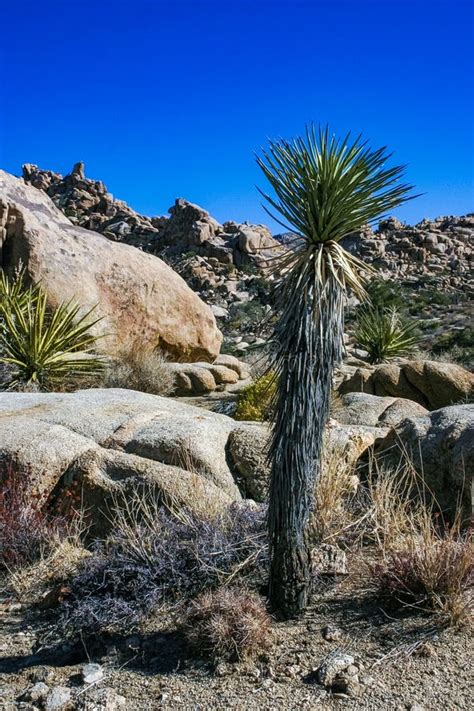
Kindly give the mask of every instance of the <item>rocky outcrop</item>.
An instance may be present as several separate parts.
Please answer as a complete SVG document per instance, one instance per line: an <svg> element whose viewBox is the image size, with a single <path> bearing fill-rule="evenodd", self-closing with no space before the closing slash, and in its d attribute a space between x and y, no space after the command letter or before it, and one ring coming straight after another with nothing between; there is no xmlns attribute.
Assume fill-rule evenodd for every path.
<svg viewBox="0 0 474 711"><path fill-rule="evenodd" d="M104 390L96 389L64 394L54 393L33 394L21 393L0 393L0 462L13 462L15 469L26 476L30 492L44 501L54 502L60 507L68 502L68 492L74 491L89 514L93 525L98 529L105 525L107 508L113 495L131 493L146 484L163 500L172 501L198 511L212 511L242 498L229 466L227 450L229 435L238 424L231 418L188 405L177 400L131 391L114 389Z"/></svg>
<svg viewBox="0 0 474 711"><path fill-rule="evenodd" d="M441 283L445 282L451 286L462 286L472 279L474 263L474 213L460 217L440 217L435 220L424 220L414 226L404 225L392 217L381 222L376 233L368 227L345 238L343 245L353 253L376 268L381 275L389 278L428 275L438 277Z"/></svg>
<svg viewBox="0 0 474 711"><path fill-rule="evenodd" d="M249 496L257 501L264 501L268 490L270 473L270 467L267 459L268 445L271 431L268 423L260 423L238 422L229 437L228 446L228 453L241 489ZM335 457L339 460L355 466L364 453L372 449L377 442L387 436L389 429L381 426L377 427L339 423L335 420L331 420L328 425L325 445L327 458Z"/></svg>
<svg viewBox="0 0 474 711"><path fill-rule="evenodd" d="M206 210L181 198L171 207L169 217L147 217L137 213L122 201L115 199L100 181L86 179L83 164L77 164L70 175L64 176L27 164L23 171L25 181L45 191L74 224L100 232L112 240L127 243L161 257L174 268L214 311L233 350L243 352L252 344L268 338L270 319L264 318L272 306L271 285L273 271L269 267L278 265L278 257L299 242L291 232L272 237L266 226L231 222L218 223ZM424 335L423 348L435 347L438 353L461 341L467 343L472 329L473 264L474 214L458 217L441 217L432 221L425 220L412 227L391 218L382 221L376 231L367 228L344 238L344 246L377 269L378 276L388 282L395 280L405 302L414 304ZM356 305L357 299L351 298L349 307Z"/></svg>
<svg viewBox="0 0 474 711"><path fill-rule="evenodd" d="M452 363L446 363L435 361L411 361L403 363L389 363L371 367L360 368L346 378L339 386L339 391L341 395L354 392L365 393L382 397L404 398L415 402L431 410L454 404L471 397L474 391L474 375L460 366Z"/></svg>
<svg viewBox="0 0 474 711"><path fill-rule="evenodd" d="M115 198L101 181L86 179L84 163L77 163L69 175L63 176L52 171L42 170L36 165L26 163L23 167L23 178L25 182L47 193L55 203L74 224L102 233L111 240L124 242L155 254L165 253L172 258L178 258L190 250L209 258L215 258L219 263L240 266L251 264L263 266L277 254L283 252L280 243L273 239L269 230L263 225L240 224L229 222L221 225L204 209L181 198L169 209L170 217L149 217L138 214L124 202Z"/></svg>
<svg viewBox="0 0 474 711"><path fill-rule="evenodd" d="M160 234L159 246L161 250L166 249L166 255L178 257L190 251L205 257L216 259L220 263L240 267L252 264L263 269L276 257L284 253L285 249L272 236L268 228L262 225L238 224L234 222L227 222L222 226L203 209L179 197L169 211L171 217L165 224Z"/></svg>
<svg viewBox="0 0 474 711"><path fill-rule="evenodd" d="M131 346L138 340L144 349L160 348L179 360L213 360L218 354L222 337L218 329L212 312L173 270L158 258L126 245L115 243L94 232L75 226L56 208L47 195L0 170L0 265L10 274L22 263L30 279L43 284L51 306L72 299L87 311L96 305L96 316L102 319L95 327L97 335L106 336L98 341L99 348L111 354Z"/></svg>
<svg viewBox="0 0 474 711"><path fill-rule="evenodd" d="M167 219L158 217L152 218L138 214L123 201L115 198L100 180L91 180L85 177L85 166L81 162L76 164L70 174L65 176L48 170L43 170L32 164L24 164L23 169L23 178L25 182L47 193L54 203L69 219L73 224L102 233L111 240L125 242L152 252L160 230Z"/></svg>
<svg viewBox="0 0 474 711"><path fill-rule="evenodd" d="M436 410L420 417L408 417L398 424L377 447L377 455L382 461L398 465L403 457L409 457L428 488L426 494L433 495L437 505L444 511L451 513L455 511L460 501L465 518L469 519L473 514L474 436L474 405L456 405Z"/></svg>

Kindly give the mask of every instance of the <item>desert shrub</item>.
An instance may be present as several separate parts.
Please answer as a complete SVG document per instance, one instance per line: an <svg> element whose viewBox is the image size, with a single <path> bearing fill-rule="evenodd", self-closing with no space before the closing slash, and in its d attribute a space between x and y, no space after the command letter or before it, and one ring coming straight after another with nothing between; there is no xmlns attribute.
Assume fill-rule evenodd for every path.
<svg viewBox="0 0 474 711"><path fill-rule="evenodd" d="M0 283L0 363L6 364L11 369L7 386L12 389L25 388L51 389L69 378L75 379L96 374L102 370L103 364L101 359L93 355L92 350L96 340L90 330L100 319L92 319L93 309L82 315L80 307L70 302L61 304L50 312L47 306L47 296L41 285L25 286L23 282L23 273L17 274L12 283L2 272Z"/></svg>
<svg viewBox="0 0 474 711"><path fill-rule="evenodd" d="M403 318L395 307L383 308L365 306L359 308L356 322L355 337L358 344L368 352L370 363L374 364L383 362L391 358L409 355L418 344L420 339L417 333L417 325L414 321L410 321Z"/></svg>
<svg viewBox="0 0 474 711"><path fill-rule="evenodd" d="M270 647L272 635L270 618L262 600L257 594L236 588L222 588L215 591L208 589L191 602L183 628L186 639L190 647L197 655L211 658L216 661L220 660L233 661L254 658Z"/></svg>
<svg viewBox="0 0 474 711"><path fill-rule="evenodd" d="M249 585L260 585L265 575L268 554L263 509L254 509L233 505L227 511L212 519L201 518L183 508L178 512L161 508L144 494L138 495L134 504L124 507L121 502L114 513L114 528L107 540L97 545L93 556L85 561L78 574L69 581L70 595L61 608L60 628L69 635L94 634L112 630L127 631L137 627L144 619L162 606L179 606L186 600L206 589L245 581Z"/></svg>
<svg viewBox="0 0 474 711"><path fill-rule="evenodd" d="M474 329L467 327L461 331L457 331L442 335L436 338L431 347L431 356L436 359L448 362L454 362L470 369L474 369Z"/></svg>
<svg viewBox="0 0 474 711"><path fill-rule="evenodd" d="M379 594L391 603L418 609L437 610L447 614L450 621L456 623L472 620L474 609L474 539L471 531L462 533L458 524L446 527L437 525L428 509L421 518L417 517L412 523L411 529L397 546L389 546L384 549L381 561L372 566L371 572Z"/></svg>
<svg viewBox="0 0 474 711"><path fill-rule="evenodd" d="M256 299L245 302L237 302L231 305L227 322L227 327L229 331L233 330L238 331L252 331L263 324L266 314L265 305Z"/></svg>
<svg viewBox="0 0 474 711"><path fill-rule="evenodd" d="M435 501L428 505L430 493L407 459L402 459L397 470L378 467L374 461L365 486L363 533L365 541L374 544L377 561L368 565L371 584L379 596L392 605L446 612L453 623L469 617L473 610L474 562L474 540L471 532L461 530L461 515L456 516L451 524L446 524L440 515L434 512Z"/></svg>
<svg viewBox="0 0 474 711"><path fill-rule="evenodd" d="M42 504L39 497L31 492L27 485L27 476L20 475L11 462L3 462L0 467L0 567L12 569L30 564L47 554L53 548L58 537L64 537L68 535L68 529L71 524L71 517L67 518L56 516L48 512Z"/></svg>
<svg viewBox="0 0 474 711"><path fill-rule="evenodd" d="M403 309L407 300L407 290L403 288L400 284L392 280L374 279L367 282L366 290L370 298L370 301L373 307L378 309L395 308L399 310Z"/></svg>
<svg viewBox="0 0 474 711"><path fill-rule="evenodd" d="M276 379L274 373L267 373L259 378L253 383L239 391L234 417L238 420L264 421L270 419L273 400L276 392Z"/></svg>
<svg viewBox="0 0 474 711"><path fill-rule="evenodd" d="M122 353L119 358L108 367L105 378L105 387L114 388L123 388L165 396L170 394L174 388L174 377L167 361L163 355L156 351L151 352L143 350L136 344L128 350Z"/></svg>

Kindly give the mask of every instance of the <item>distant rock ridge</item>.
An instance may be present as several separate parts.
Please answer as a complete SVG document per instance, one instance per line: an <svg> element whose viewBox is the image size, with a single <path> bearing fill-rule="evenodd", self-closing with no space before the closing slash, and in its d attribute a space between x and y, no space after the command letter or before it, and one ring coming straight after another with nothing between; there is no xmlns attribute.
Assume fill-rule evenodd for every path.
<svg viewBox="0 0 474 711"><path fill-rule="evenodd" d="M76 225L102 233L107 239L128 244L160 257L177 271L187 283L213 310L233 352L240 354L253 344L257 345L268 336L268 326L271 316L271 283L275 277L272 267L279 267L279 257L295 246L295 235L290 232L273 237L266 226L228 221L221 224L204 209L179 197L169 211L169 217L147 217L136 212L123 201L115 199L102 182L86 178L84 164L77 162L70 174L65 176L27 163L23 168L23 181L46 192L61 211ZM344 246L376 269L380 278L403 287L407 294L422 290L436 292L437 299L427 303L417 317L429 323L431 339L438 337L441 331L446 335L472 328L472 310L468 300L473 298L474 213L458 217L454 216L422 221L414 226L405 225L393 217L381 220L376 231L368 227L344 238Z"/></svg>
<svg viewBox="0 0 474 711"><path fill-rule="evenodd" d="M110 239L127 243L154 254L168 255L171 260L191 251L206 257L213 257L223 264L233 264L238 267L251 264L264 268L272 258L282 252L282 248L265 226L227 222L222 226L204 209L181 198L169 209L170 217L148 217L138 214L123 201L115 199L102 182L86 179L84 163L80 162L75 164L70 174L65 176L51 171L46 171L33 164L24 164L23 169L23 180L48 194L56 205L73 223L85 228L100 232Z"/></svg>
<svg viewBox="0 0 474 711"><path fill-rule="evenodd" d="M264 269L286 248L291 248L295 236L291 232L273 236L265 225L238 224L230 221L221 225L204 209L179 197L170 209L170 217L147 217L136 212L123 201L115 199L102 182L86 178L84 163L80 162L75 164L70 174L65 176L28 163L23 166L23 178L25 182L45 191L74 224L100 232L110 239L127 243L168 259L173 262L192 253L213 261L214 265L234 265L237 269L250 266L259 270ZM345 238L345 247L377 268L384 278L396 276L410 279L426 273L437 278L444 286L461 288L470 283L474 274L474 212L463 216L439 217L433 220L424 220L414 226L404 224L392 217L382 220L375 232L369 226Z"/></svg>
<svg viewBox="0 0 474 711"><path fill-rule="evenodd" d="M425 219L414 226L407 225L392 217L381 221L375 231L369 226L344 238L342 244L351 252L376 268L382 277L387 278L397 276L416 279L420 275L428 275L439 278L447 285L456 287L466 285L472 286L472 279L474 275L474 212L463 216L445 216L431 220ZM290 248L298 242L298 235L290 232L275 235L275 239Z"/></svg>

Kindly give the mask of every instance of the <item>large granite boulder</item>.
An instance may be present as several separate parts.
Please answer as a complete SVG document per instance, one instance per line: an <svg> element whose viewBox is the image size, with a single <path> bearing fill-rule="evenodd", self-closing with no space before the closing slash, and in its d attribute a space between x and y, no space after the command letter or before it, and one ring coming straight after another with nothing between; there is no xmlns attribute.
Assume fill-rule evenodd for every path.
<svg viewBox="0 0 474 711"><path fill-rule="evenodd" d="M474 390L474 375L459 365L434 361L421 361L399 363L387 363L372 367L360 368L346 378L339 386L339 392L342 396L347 393L360 392L383 397L392 397L410 399L431 410L454 404L473 396Z"/></svg>
<svg viewBox="0 0 474 711"><path fill-rule="evenodd" d="M465 519L471 518L473 511L474 439L474 405L465 404L445 407L418 417L409 417L401 421L377 446L377 457L388 463L399 464L401 458L408 456L413 462L415 468L422 478L441 510L453 513L460 501Z"/></svg>
<svg viewBox="0 0 474 711"><path fill-rule="evenodd" d="M11 274L22 262L30 279L42 283L47 292L51 307L74 298L86 311L97 304L96 314L103 319L95 326L97 335L107 335L98 342L101 348L111 354L130 346L138 340L144 349L159 347L178 360L213 360L219 352L222 337L210 308L186 285L185 281L160 259L130 246L114 242L95 232L74 226L43 192L0 170L0 266Z"/></svg>
<svg viewBox="0 0 474 711"><path fill-rule="evenodd" d="M16 471L25 476L30 492L44 502L66 505L71 490L78 494L96 530L103 527L107 517L105 513L111 498L116 493L134 490L146 483L154 489L158 497L198 511L214 511L242 497L228 462L227 450L229 435L238 423L228 417L186 404L180 401L127 390L111 389L107 390L94 389L68 393L0 393L0 464L12 462Z"/></svg>
<svg viewBox="0 0 474 711"><path fill-rule="evenodd" d="M371 427L389 427L394 426L407 417L416 417L427 414L428 410L412 400L392 397L381 397L361 392L344 394L338 403L334 417L341 425L363 425Z"/></svg>

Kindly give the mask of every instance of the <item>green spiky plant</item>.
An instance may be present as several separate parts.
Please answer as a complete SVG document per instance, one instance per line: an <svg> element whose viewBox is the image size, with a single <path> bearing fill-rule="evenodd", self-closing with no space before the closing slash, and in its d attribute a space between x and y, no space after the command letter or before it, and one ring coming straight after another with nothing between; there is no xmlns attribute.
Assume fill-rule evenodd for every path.
<svg viewBox="0 0 474 711"><path fill-rule="evenodd" d="M82 315L80 307L71 302L63 303L51 311L47 308L47 295L40 285L25 286L23 273L19 273L14 280L9 280L2 271L0 277L0 362L11 366L13 374L6 386L10 389L27 386L50 390L66 379L99 374L103 368L103 360L91 352L97 338L91 333L91 329L100 319L92 319L93 309Z"/></svg>
<svg viewBox="0 0 474 711"><path fill-rule="evenodd" d="M29 301L33 301L38 291L38 286L33 286L27 287L25 284L25 270L20 266L15 272L13 278L9 278L4 271L0 268L0 319L2 312L11 310L13 303L24 309Z"/></svg>
<svg viewBox="0 0 474 711"><path fill-rule="evenodd" d="M278 316L272 339L274 344L272 369L278 380L275 408L275 420L270 449L271 475L269 505L269 530L271 553L269 595L272 608L284 618L293 618L306 609L311 585L311 558L307 535L308 522L313 502L314 490L321 466L323 434L329 413L333 373L343 354L343 312L345 295L349 289L361 297L365 295L361 272L369 271L365 264L346 251L340 243L345 236L372 222L408 199L412 186L398 183L405 166L384 167L389 155L384 147L374 151L359 137L352 141L349 133L342 141L331 136L328 128L316 130L310 125L304 138L272 142L257 161L274 192L274 197L260 190L270 207L266 211L286 229L299 234L297 245L279 266L283 275L277 283L275 297Z"/></svg>
<svg viewBox="0 0 474 711"><path fill-rule="evenodd" d="M368 352L368 357L371 364L381 363L391 358L406 356L413 352L420 341L417 331L417 323L412 320L404 319L395 306L386 308L380 307L374 307L369 305L358 309L355 334L356 342Z"/></svg>

